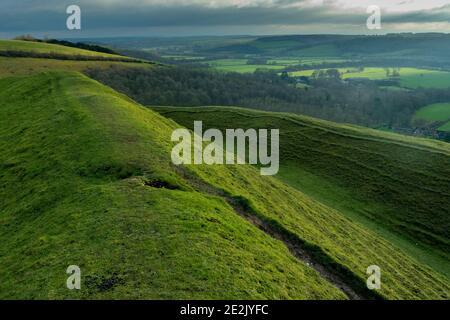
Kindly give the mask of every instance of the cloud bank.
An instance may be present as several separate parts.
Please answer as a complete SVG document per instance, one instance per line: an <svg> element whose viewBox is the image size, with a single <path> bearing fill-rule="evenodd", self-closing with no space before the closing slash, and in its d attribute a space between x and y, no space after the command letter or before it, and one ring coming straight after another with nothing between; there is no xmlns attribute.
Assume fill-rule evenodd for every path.
<svg viewBox="0 0 450 320"><path fill-rule="evenodd" d="M22 33L74 36L114 36L200 34L269 34L292 33L355 33L362 34L371 33L366 27L367 14L365 9L370 5L379 5L382 10L383 29L376 32L381 33L396 31L403 32L450 32L450 5L447 0L397 0L361 0L357 1L343 0L184 0L137 0L133 1L113 0L81 0L77 1L55 0L2 0L0 4L0 35L14 35ZM72 4L80 5L82 12L82 31L71 32L66 30L66 7Z"/></svg>

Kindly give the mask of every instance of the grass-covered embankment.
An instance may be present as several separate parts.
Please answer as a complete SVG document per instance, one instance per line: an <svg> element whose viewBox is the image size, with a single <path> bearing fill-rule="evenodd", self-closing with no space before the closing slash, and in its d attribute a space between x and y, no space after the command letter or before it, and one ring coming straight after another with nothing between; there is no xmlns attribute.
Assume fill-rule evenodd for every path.
<svg viewBox="0 0 450 320"><path fill-rule="evenodd" d="M168 108L162 107L155 109L185 126L192 126L194 120L203 120L205 128L280 128L280 133L281 179L330 207L334 208L382 235L408 252L417 259L448 275L449 218L448 220L450 173L450 150L447 143L403 136L350 126L340 125L296 115L254 111L245 109L217 107L203 108Z"/></svg>

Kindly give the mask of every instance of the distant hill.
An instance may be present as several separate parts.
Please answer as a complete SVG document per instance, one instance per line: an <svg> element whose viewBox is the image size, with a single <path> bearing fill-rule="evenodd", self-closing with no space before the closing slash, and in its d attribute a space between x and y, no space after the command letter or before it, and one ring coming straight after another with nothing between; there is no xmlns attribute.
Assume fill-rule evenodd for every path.
<svg viewBox="0 0 450 320"><path fill-rule="evenodd" d="M381 61L394 61L400 65L419 61L429 64L438 66L445 62L445 66L450 66L450 59L447 54L450 49L450 34L431 33L417 34L407 34L395 34L368 36L360 35L303 35L281 36L269 36L251 39L247 42L216 47L208 50L210 52L227 54L255 54L263 56L268 56L335 57Z"/></svg>
<svg viewBox="0 0 450 320"><path fill-rule="evenodd" d="M69 60L115 61L132 62L142 62L136 59L122 56L115 54L108 53L84 49L75 46L61 45L65 43L59 44L33 41L15 40L0 40L0 56L9 57L26 57L50 59ZM90 48L87 45L86 48Z"/></svg>

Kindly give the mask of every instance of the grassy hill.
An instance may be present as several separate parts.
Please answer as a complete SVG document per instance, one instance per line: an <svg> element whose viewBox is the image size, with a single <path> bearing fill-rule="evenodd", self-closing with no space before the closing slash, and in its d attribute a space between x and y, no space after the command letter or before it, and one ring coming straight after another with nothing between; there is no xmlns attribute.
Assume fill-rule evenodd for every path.
<svg viewBox="0 0 450 320"><path fill-rule="evenodd" d="M20 75L29 75L49 71L77 71L82 72L92 68L108 69L115 66L119 66L129 68L152 68L152 64L114 61L102 61L100 64L99 61L87 61L65 60L46 59L38 58L22 58L0 57L0 77Z"/></svg>
<svg viewBox="0 0 450 320"><path fill-rule="evenodd" d="M284 66L278 65L267 65L248 64L246 59L221 59L217 60L213 60L207 64L213 67L218 70L228 72L252 73L259 69L272 70L280 70L284 68Z"/></svg>
<svg viewBox="0 0 450 320"><path fill-rule="evenodd" d="M353 220L358 221L392 241L422 261L448 276L449 226L448 208L450 208L450 146L444 143L391 134L350 126L340 125L297 115L272 113L233 108L212 107L208 108L167 108L161 107L156 110L185 126L192 126L194 120L203 120L205 127L224 129L229 128L280 128L280 147L281 167L279 178L323 203L340 211Z"/></svg>
<svg viewBox="0 0 450 320"><path fill-rule="evenodd" d="M385 285L380 292L385 298L447 298L449 287L446 279L412 259L390 244L327 207L274 179L261 177L256 169L248 166L192 166L175 169L170 163L170 135L176 124L134 103L127 98L77 73L46 73L28 77L3 78L0 82L2 105L0 120L1 162L1 207L0 230L2 245L0 253L1 298L120 298L346 298L343 294L304 262L294 257L282 241L276 240L242 217L227 200L232 199L244 203L250 213L274 232L286 235L304 246L313 259L342 276L351 287L362 291L367 265L380 264ZM65 267L77 263L84 271L84 290L73 292L65 288Z"/></svg>
<svg viewBox="0 0 450 320"><path fill-rule="evenodd" d="M99 68L104 69L119 66L130 68L150 68L154 65L150 63L141 63L136 59L99 52L53 44L32 41L10 40L0 40L0 77L20 75L29 75L49 71L76 71L83 72L90 68ZM21 55L20 57L10 56L1 56L4 52L12 52Z"/></svg>
<svg viewBox="0 0 450 320"><path fill-rule="evenodd" d="M88 50L60 45L41 42L30 41L16 40L0 40L0 52L7 51L17 51L33 53L49 54L51 53L65 55L96 57L111 58L124 58L118 55L117 55Z"/></svg>
<svg viewBox="0 0 450 320"><path fill-rule="evenodd" d="M121 298L345 298L343 294L318 276L315 272L296 260L281 243L272 239L237 215L224 201L195 191L170 168L168 142L173 124L162 117L133 103L126 98L79 74L71 73L47 73L30 77L7 78L0 80L2 106L0 120L1 154L1 202L0 230L2 245L0 250L1 298L60 298L64 297ZM84 272L84 289L79 293L65 289L65 269L71 264L78 264ZM151 187L153 181L167 181L173 188Z"/></svg>
<svg viewBox="0 0 450 320"><path fill-rule="evenodd" d="M4 73L0 80L0 211L0 298L26 298L55 299L66 298L207 299L448 299L450 294L448 277L438 272L391 240L380 237L378 233L298 188L290 181L260 176L258 168L250 166L198 165L175 167L170 160L172 131L180 125L77 72L34 70L27 74L25 68L19 77ZM404 226L406 235L411 227L429 234L437 249L446 244L446 222L433 226L448 198L441 188L448 171L446 145L424 140L404 139L368 131L363 139L357 136L358 129L343 126L339 133L319 128L327 123L310 119L300 132L300 137L317 128L328 144L309 152L314 156L304 168L317 169L316 176L326 173L320 166L318 154L334 154L334 160L355 154L361 146L332 150L333 146L360 139L369 145L369 151L359 150L362 162L383 152L382 143L395 148L415 149L424 158L409 160L408 153L401 149L399 161L425 162L420 172L412 172L402 184L407 188L417 177L422 184L423 170L429 170L435 182L421 186L413 196L422 200L431 190L439 190L441 198L435 197L434 220ZM366 288L366 267L376 264L382 269L382 289L375 292ZM82 290L70 291L66 287L68 265L79 265L82 272ZM233 128L241 124L239 115L248 111L240 110L220 119L225 127L234 116ZM399 223L410 217L403 212L392 217L392 223ZM347 163L336 161L336 174L342 174ZM291 159L294 165L300 152L292 148ZM21 58L0 60L0 71L3 66ZM179 121L191 125L189 114L184 114ZM263 125L277 125L271 115ZM436 161L435 168L430 168L429 156ZM265 119L254 114L246 120ZM396 189L400 183L393 184L386 192ZM217 109L215 115L226 114L223 109ZM383 210L377 218L388 219ZM429 199L418 210L431 203ZM370 185L361 194L372 190ZM204 112L192 116L208 115Z"/></svg>

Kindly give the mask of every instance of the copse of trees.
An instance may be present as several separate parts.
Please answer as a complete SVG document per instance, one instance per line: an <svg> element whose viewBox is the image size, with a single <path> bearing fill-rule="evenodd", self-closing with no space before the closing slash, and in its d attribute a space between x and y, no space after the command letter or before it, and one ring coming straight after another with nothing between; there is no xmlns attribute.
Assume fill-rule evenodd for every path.
<svg viewBox="0 0 450 320"><path fill-rule="evenodd" d="M341 80L341 74L338 69L330 69L322 70L324 69L320 69L318 70L314 70L311 77L315 79L328 78L337 80Z"/></svg>
<svg viewBox="0 0 450 320"><path fill-rule="evenodd" d="M243 99L257 99L269 97L293 103L300 99L302 92L288 85L275 73L259 71L253 74L223 73L194 68L166 66L155 67L147 70L141 69L132 70L117 66L107 69L91 69L87 70L88 75L132 97L143 104L154 105L192 106L207 105L227 105L244 106L242 103Z"/></svg>
<svg viewBox="0 0 450 320"><path fill-rule="evenodd" d="M80 42L73 43L68 41L52 39L48 39L50 40L45 40L44 42L52 44L62 45L64 46L82 49L103 53L113 54L117 55L121 55L119 53L111 49L101 46L92 44L88 44Z"/></svg>

